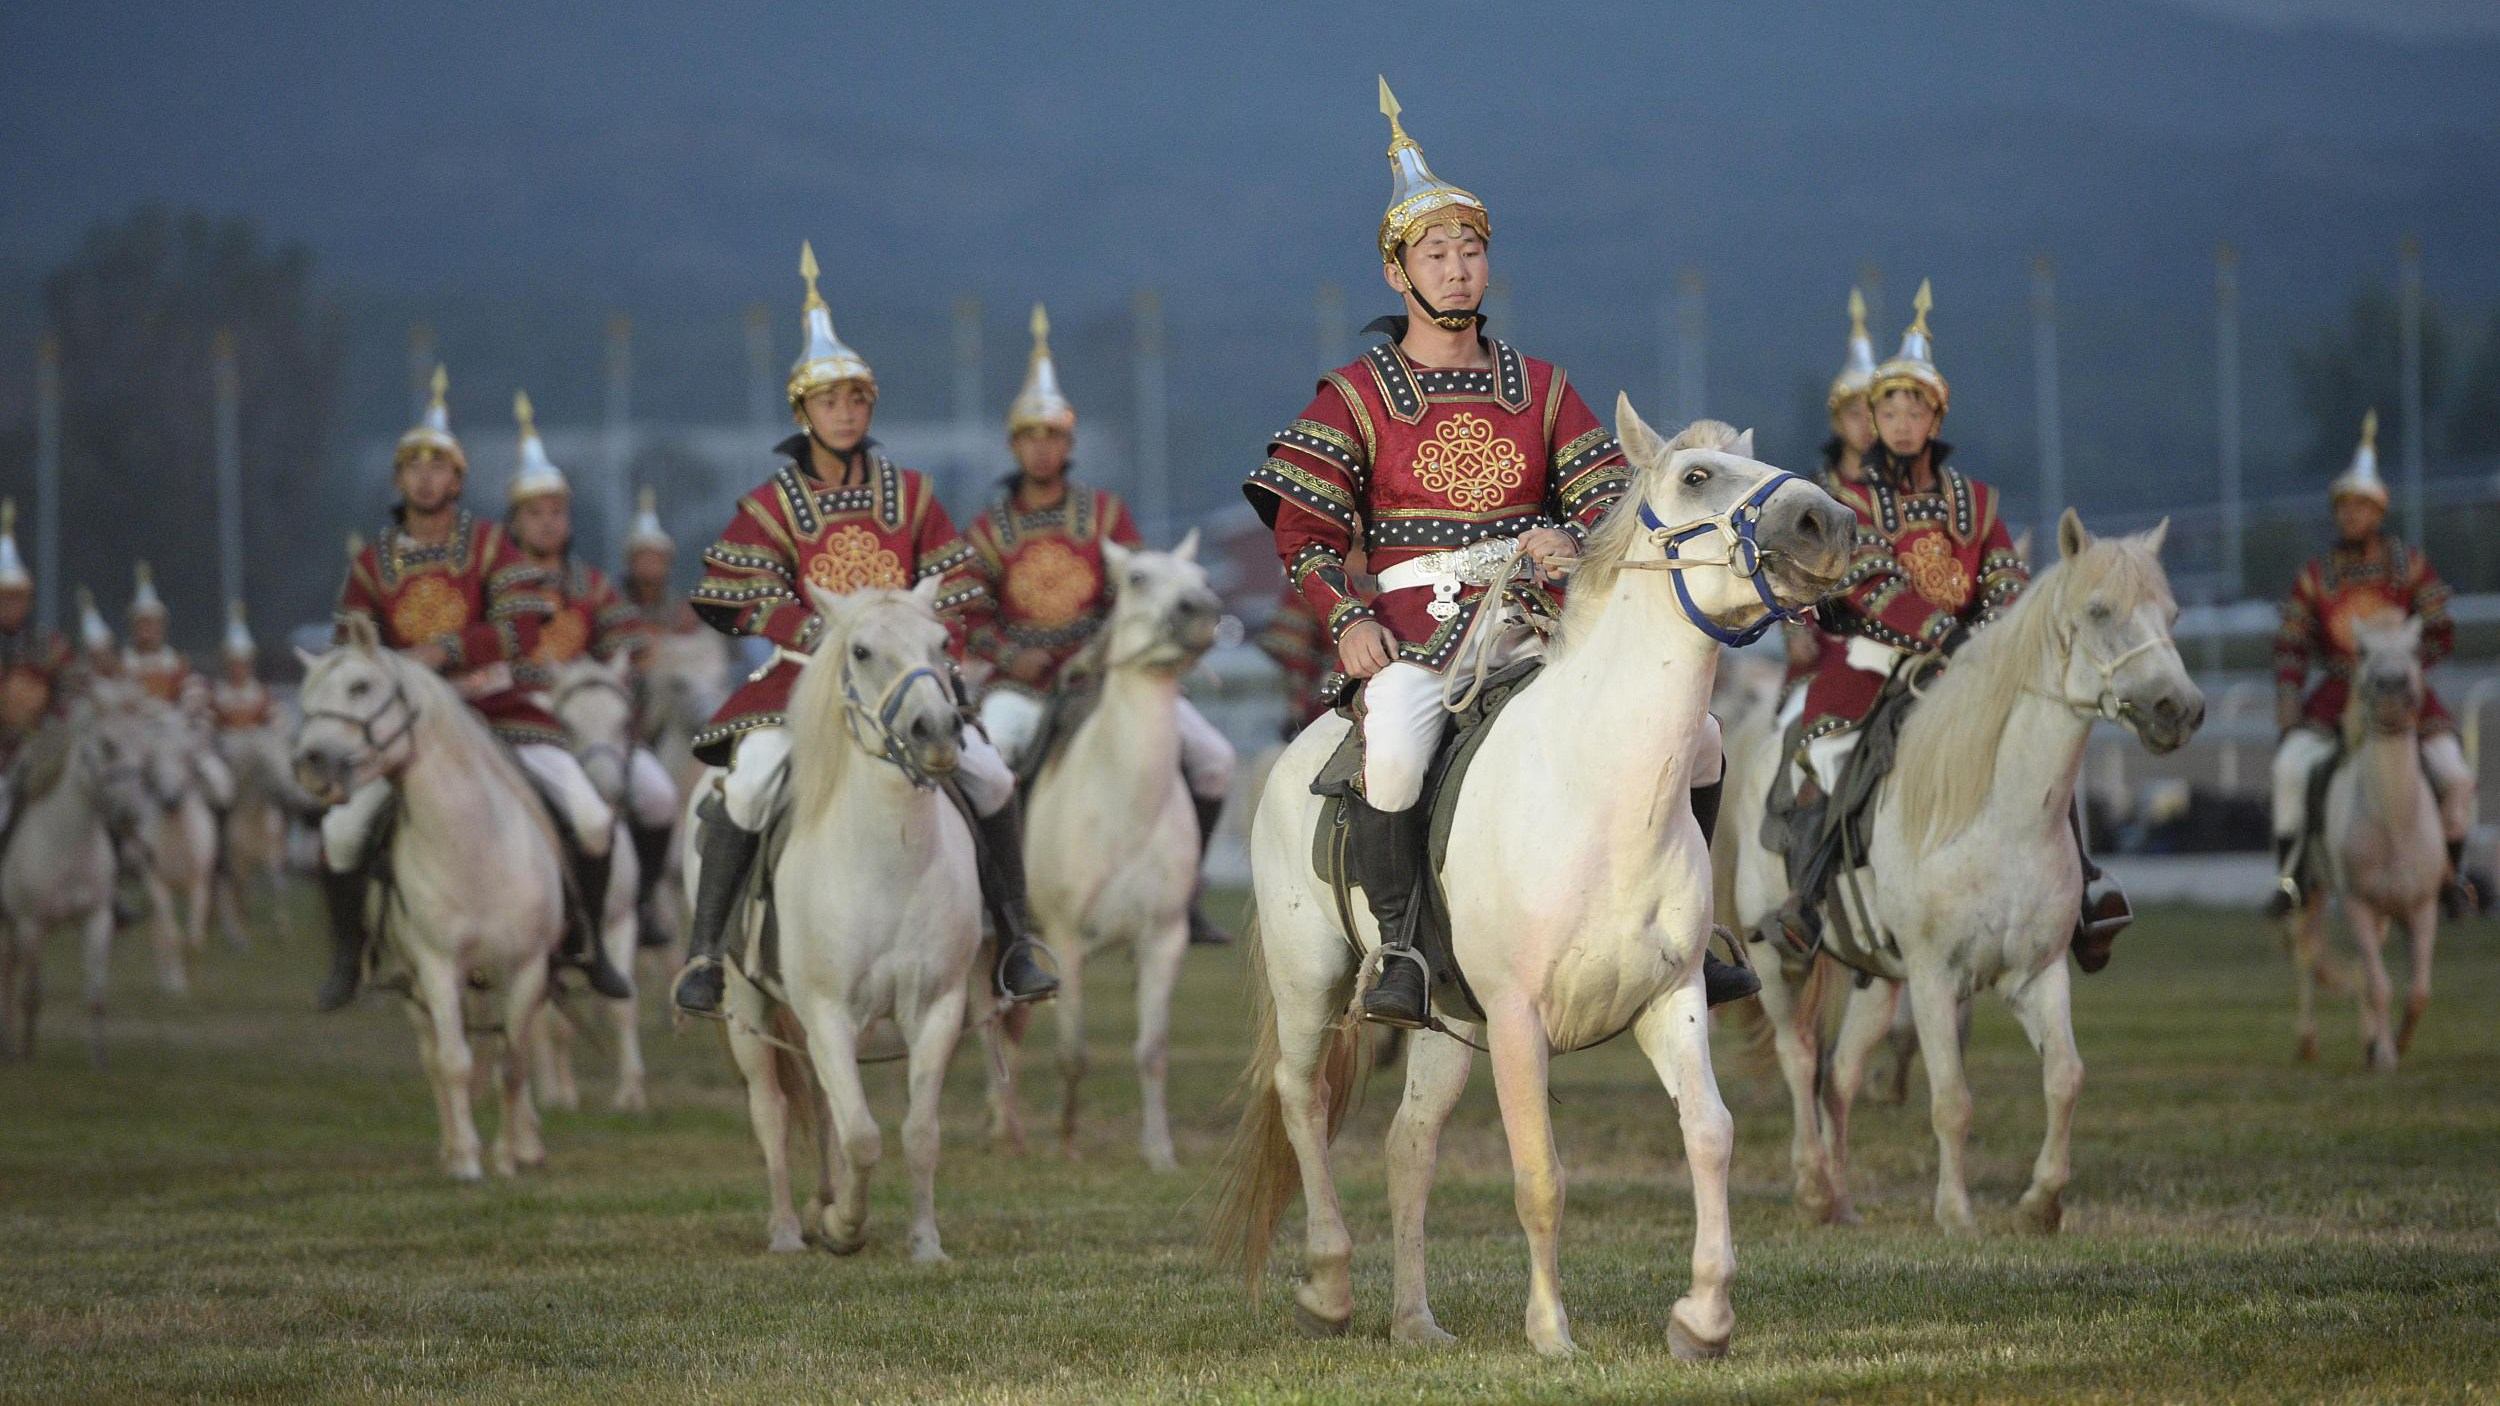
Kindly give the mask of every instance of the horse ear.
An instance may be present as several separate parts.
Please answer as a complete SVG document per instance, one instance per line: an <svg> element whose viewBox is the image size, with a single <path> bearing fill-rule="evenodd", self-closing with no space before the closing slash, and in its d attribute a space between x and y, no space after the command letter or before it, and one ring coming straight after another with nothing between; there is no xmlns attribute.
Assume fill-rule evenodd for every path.
<svg viewBox="0 0 2500 1406"><path fill-rule="evenodd" d="M848 612L849 607L846 597L827 590L811 581L805 584L805 591L812 609L830 624Z"/></svg>
<svg viewBox="0 0 2500 1406"><path fill-rule="evenodd" d="M1749 427L1739 435L1729 451L1736 457L1751 460L1755 458L1754 445L1755 438L1753 429Z"/></svg>
<svg viewBox="0 0 2500 1406"><path fill-rule="evenodd" d="M1616 423L1617 437L1630 461L1636 469L1652 468L1663 462L1667 454L1665 442L1634 410L1627 393L1619 392L1616 408Z"/></svg>
<svg viewBox="0 0 2500 1406"><path fill-rule="evenodd" d="M2144 534L2142 540L2147 551L2156 557L2160 554L2171 525L2171 519L2166 515L2151 529Z"/></svg>
<svg viewBox="0 0 2500 1406"><path fill-rule="evenodd" d="M934 613L944 586L944 577L936 575L929 575L916 582L909 593L915 602Z"/></svg>
<svg viewBox="0 0 2500 1406"><path fill-rule="evenodd" d="M1102 545L1103 559L1112 576L1124 575L1133 554L1130 549L1116 542L1105 540Z"/></svg>
<svg viewBox="0 0 2500 1406"><path fill-rule="evenodd" d="M2091 545L2093 538L2071 506L2061 514L2058 525L2058 540L2061 559L2071 559Z"/></svg>
<svg viewBox="0 0 2500 1406"><path fill-rule="evenodd" d="M341 616L341 635L344 643L361 651L378 652L382 647L375 618L358 610Z"/></svg>
<svg viewBox="0 0 2500 1406"><path fill-rule="evenodd" d="M1200 545L1200 530L1193 526L1174 549L1172 555L1184 562L1195 562Z"/></svg>
<svg viewBox="0 0 2500 1406"><path fill-rule="evenodd" d="M2027 527L2014 537L2013 548L2016 557L2028 568L2033 558L2033 528Z"/></svg>
<svg viewBox="0 0 2500 1406"><path fill-rule="evenodd" d="M308 671L319 661L322 656L297 645L293 651L302 667Z"/></svg>
<svg viewBox="0 0 2500 1406"><path fill-rule="evenodd" d="M2412 615L2405 619L2402 626L2403 636L2408 652L2418 651L2423 636L2424 622L2420 615Z"/></svg>

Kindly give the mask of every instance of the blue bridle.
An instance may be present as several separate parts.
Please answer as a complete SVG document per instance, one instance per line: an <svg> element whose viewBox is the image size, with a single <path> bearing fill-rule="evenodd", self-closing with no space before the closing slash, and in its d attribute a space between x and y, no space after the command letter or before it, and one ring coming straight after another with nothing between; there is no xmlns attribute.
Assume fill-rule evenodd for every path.
<svg viewBox="0 0 2500 1406"><path fill-rule="evenodd" d="M1638 505L1638 520L1662 546L1679 606L1693 625L1715 641L1739 648L1757 641L1775 625L1796 618L1805 612L1781 606L1762 570L1762 555L1758 540L1763 509L1778 490L1798 476L1775 469L1751 493L1727 511L1672 528L1658 518L1644 496ZM1767 613L1752 625L1733 631L1716 623L1700 608L1684 582L1683 569L1719 565L1750 581ZM1720 537L1727 543L1724 557L1715 561L1683 558L1680 547L1700 537Z"/></svg>

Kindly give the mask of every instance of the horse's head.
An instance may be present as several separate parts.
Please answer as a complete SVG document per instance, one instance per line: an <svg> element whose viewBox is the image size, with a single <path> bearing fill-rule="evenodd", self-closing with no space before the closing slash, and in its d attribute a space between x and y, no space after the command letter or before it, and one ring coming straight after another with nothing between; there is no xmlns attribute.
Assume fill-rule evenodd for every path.
<svg viewBox="0 0 2500 1406"><path fill-rule="evenodd" d="M413 730L417 705L402 674L415 667L385 649L370 618L349 614L340 643L321 655L298 649L306 674L299 696L301 718L291 752L297 783L317 803L334 806L367 780L400 772L413 756Z"/></svg>
<svg viewBox="0 0 2500 1406"><path fill-rule="evenodd" d="M613 807L623 796L634 743L635 708L624 665L604 661L586 653L557 666L551 683L552 708L594 789Z"/></svg>
<svg viewBox="0 0 2500 1406"><path fill-rule="evenodd" d="M2058 541L2061 561L2032 588L2048 588L2054 624L2067 641L2061 692L2071 707L2128 725L2149 750L2163 755L2182 746L2203 722L2204 701L2180 657L2171 633L2178 611L2159 557L2168 529L2167 519L2146 532L2123 537L2093 537L2070 507L2059 520Z"/></svg>
<svg viewBox="0 0 2500 1406"><path fill-rule="evenodd" d="M1106 628L1108 660L1112 667L1136 666L1167 673L1179 673L1193 667L1215 641L1222 603L1208 586L1206 569L1196 560L1200 536L1194 527L1170 553L1128 548L1106 541L1102 548L1106 574L1115 598Z"/></svg>
<svg viewBox="0 0 2500 1406"><path fill-rule="evenodd" d="M70 776L56 778L82 787L109 830L122 838L135 834L150 810L150 787L147 769L153 745L147 727L125 701L99 702L90 699L74 707L67 724Z"/></svg>
<svg viewBox="0 0 2500 1406"><path fill-rule="evenodd" d="M936 612L943 579L930 576L908 591L866 590L836 595L811 585L807 589L825 628L800 686L820 707L803 709L794 698L793 718L840 715L851 737L868 753L894 763L916 779L950 773L958 764L964 724L955 693L948 630ZM827 703L821 695L829 681L835 697Z"/></svg>
<svg viewBox="0 0 2500 1406"><path fill-rule="evenodd" d="M194 750L202 743L188 716L175 706L144 695L128 709L145 749L142 772L148 796L158 810L171 812L186 796L191 781Z"/></svg>
<svg viewBox="0 0 2500 1406"><path fill-rule="evenodd" d="M1792 475L1752 458L1752 435L1715 421L1698 421L1668 441L1643 422L1625 395L1618 397L1616 427L1634 474L1623 500L1593 536L1583 572L1591 585L1626 565L1654 569L1667 560L1689 563L1672 569L1679 600L1694 622L1725 641L1750 640L1779 613L1809 605L1829 592L1847 569L1855 517L1809 479Z"/></svg>
<svg viewBox="0 0 2500 1406"><path fill-rule="evenodd" d="M2354 675L2348 717L2368 731L2407 733L2415 731L2426 695L2420 660L2421 619L2388 613L2369 616L2357 624L2355 633L2359 656Z"/></svg>

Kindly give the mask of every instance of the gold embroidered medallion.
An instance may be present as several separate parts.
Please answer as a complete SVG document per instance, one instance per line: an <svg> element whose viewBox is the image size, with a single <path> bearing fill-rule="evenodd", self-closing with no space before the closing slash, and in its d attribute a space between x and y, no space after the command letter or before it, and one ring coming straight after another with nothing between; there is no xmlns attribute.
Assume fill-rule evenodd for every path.
<svg viewBox="0 0 2500 1406"><path fill-rule="evenodd" d="M1466 512L1484 512L1497 507L1525 481L1529 459L1514 441L1498 434L1491 420L1463 411L1440 422L1433 437L1415 450L1413 472L1422 487L1447 499L1452 506Z"/></svg>
<svg viewBox="0 0 2500 1406"><path fill-rule="evenodd" d="M1096 594L1099 581L1079 550L1061 539L1047 538L1029 543L1009 566L1004 592L1008 606L1021 620L1050 629L1076 621Z"/></svg>
<svg viewBox="0 0 2500 1406"><path fill-rule="evenodd" d="M809 561L806 574L809 583L837 595L865 589L907 589L911 583L897 554L884 546L876 535L858 526L847 526L825 538Z"/></svg>

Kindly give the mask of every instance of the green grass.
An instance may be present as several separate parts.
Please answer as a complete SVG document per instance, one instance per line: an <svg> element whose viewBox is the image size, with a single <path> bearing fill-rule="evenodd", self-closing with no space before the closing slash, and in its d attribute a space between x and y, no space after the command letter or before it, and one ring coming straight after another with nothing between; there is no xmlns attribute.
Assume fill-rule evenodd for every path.
<svg viewBox="0 0 2500 1406"><path fill-rule="evenodd" d="M1974 1178L1986 1239L1948 1244L1927 1221L1933 1158L1921 1095L1860 1117L1856 1182L1863 1228L1807 1229L1787 1204L1785 1100L1775 1076L1722 1039L1721 1081L1736 1115L1737 1336L1730 1361L1694 1368L1669 1358L1663 1317L1687 1279L1691 1212L1671 1107L1626 1041L1556 1064L1557 1132L1571 1177L1564 1284L1583 1356L1562 1366L1536 1359L1520 1334L1525 1262L1485 1073L1450 1128L1433 1220L1434 1306L1463 1345L1439 1354L1390 1346L1380 1136L1396 1081L1378 1078L1340 1145L1339 1167L1357 1237L1358 1312L1350 1338L1306 1343L1291 1334L1284 1274L1298 1263L1298 1214L1259 1303L1197 1253L1210 1173L1231 1120L1218 1106L1245 1052L1239 951L1192 953L1173 1065L1183 1173L1155 1178L1134 1153L1125 962L1105 962L1095 982L1093 1111L1079 1159L1005 1157L983 1146L976 1059L957 1062L939 1190L951 1266L915 1267L902 1254L897 1080L881 1069L871 1087L889 1134L865 1253L766 1256L760 1169L718 1034L649 1025L655 1114L549 1114L550 1168L515 1181L458 1187L433 1170L434 1120L404 1019L378 1003L322 1020L305 1013L318 962L308 945L208 954L189 1003L154 994L139 940L118 952L109 1072L91 1072L72 1013L57 1005L36 1063L0 1069L0 1399L665 1399L1254 1399L2491 1400L2500 1390L2500 1066L2490 1041L2500 971L2488 925L2446 933L2437 999L2405 1070L2364 1075L2347 1002L2334 1004L2321 1065L2292 1063L2287 966L2255 921L2169 910L2129 934L2110 973L2078 982L2080 1039L2089 1065L2065 1235L2018 1234L2011 1215L2040 1127L2036 1065L2001 1007L1983 1005L1974 1036ZM1052 1095L1046 1055L1026 1093L1037 1131ZM51 950L55 994L76 990L66 941Z"/></svg>

